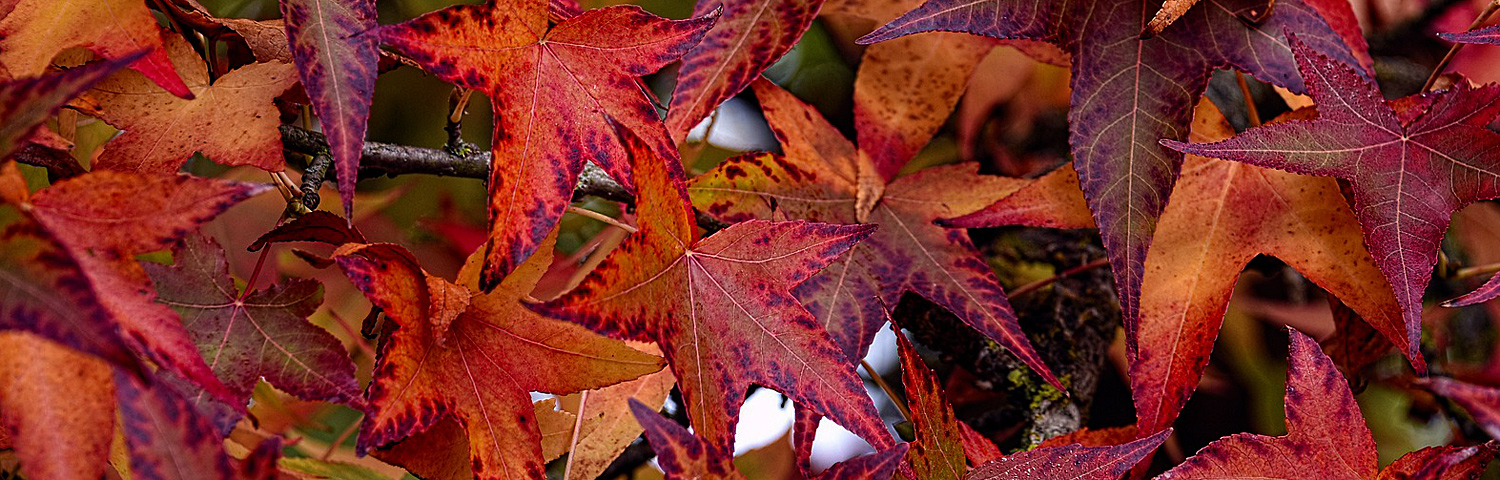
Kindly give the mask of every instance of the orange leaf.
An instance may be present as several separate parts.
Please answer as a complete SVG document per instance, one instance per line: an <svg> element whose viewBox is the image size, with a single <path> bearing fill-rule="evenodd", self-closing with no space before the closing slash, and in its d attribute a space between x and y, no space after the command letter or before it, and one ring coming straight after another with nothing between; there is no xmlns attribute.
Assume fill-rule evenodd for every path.
<svg viewBox="0 0 1500 480"><path fill-rule="evenodd" d="M194 95L178 76L164 49L156 21L142 0L18 0L8 14L0 13L0 64L14 76L28 76L42 73L58 53L68 48L82 46L104 58L112 60L128 57L138 52L149 51L144 59L130 66L171 94L190 99Z"/></svg>
<svg viewBox="0 0 1500 480"><path fill-rule="evenodd" d="M98 83L90 93L99 103L99 111L89 112L125 132L105 145L103 152L94 165L94 169L166 174L176 172L191 154L198 152L221 164L254 166L271 171L282 171L284 162L278 127L279 113L271 101L297 82L295 68L290 64L274 62L250 64L230 72L210 83L206 64L184 40L175 36L166 42L166 51L197 98L188 101L168 94L139 74L132 72L118 73Z"/></svg>
<svg viewBox="0 0 1500 480"><path fill-rule="evenodd" d="M100 478L106 471L114 422L114 391L109 364L29 333L0 332L0 416L10 434L21 463L22 472L29 478L46 479L83 478Z"/></svg>
<svg viewBox="0 0 1500 480"><path fill-rule="evenodd" d="M550 255L536 255L488 295L477 291L480 255L472 256L459 275L459 282L469 293L468 306L447 326L446 343L438 343L429 277L404 248L389 244L350 244L340 246L333 257L343 271L398 327L384 342L367 397L373 408L363 422L358 444L361 450L386 445L427 429L445 418L454 418L466 434L474 478L541 478L543 465L538 427L528 391L566 394L628 380L661 369L661 360L568 324L544 319L519 304L550 261ZM445 288L440 295L450 296L455 293Z"/></svg>

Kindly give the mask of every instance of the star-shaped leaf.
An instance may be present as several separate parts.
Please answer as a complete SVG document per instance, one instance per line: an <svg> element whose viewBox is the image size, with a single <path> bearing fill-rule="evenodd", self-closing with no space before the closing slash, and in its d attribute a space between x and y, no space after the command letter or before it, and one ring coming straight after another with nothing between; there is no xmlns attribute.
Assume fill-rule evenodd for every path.
<svg viewBox="0 0 1500 480"><path fill-rule="evenodd" d="M212 238L195 234L185 238L173 248L174 266L147 264L147 270L160 293L158 301L171 307L179 316L208 364L243 404L248 402L256 382L262 378L282 390L304 400L335 401L358 407L363 406L363 398L354 374L355 367L336 338L306 320L322 304L322 287L316 280L298 279L243 295L230 275L223 249Z"/></svg>
<svg viewBox="0 0 1500 480"><path fill-rule="evenodd" d="M845 354L790 292L871 233L872 226L844 226L800 221L776 223L756 220L738 223L700 240L694 232L693 213L687 199L680 162L654 154L648 147L632 140L631 152L640 192L637 205L639 228L574 290L538 308L542 311L618 338L659 343L681 388L690 421L709 447L727 456L747 388L752 382L779 391L817 413L825 415L881 450L893 443Z"/></svg>
<svg viewBox="0 0 1500 480"><path fill-rule="evenodd" d="M286 35L299 76L322 126L337 173L338 187L347 218L352 218L353 197L378 67L378 39L366 32L376 27L376 10L374 0L286 0L279 3L286 23Z"/></svg>
<svg viewBox="0 0 1500 480"><path fill-rule="evenodd" d="M662 19L630 4L587 11L548 28L548 3L544 0L490 0L483 4L449 7L379 31L382 40L443 80L486 93L491 99L495 118L489 212L491 228L483 278L483 285L490 288L535 251L544 237L554 229L568 203L585 160L598 164L629 190L634 184L617 128L644 139L658 155L677 159L676 148L638 79L673 61L693 47L714 22L714 15L679 21Z"/></svg>
<svg viewBox="0 0 1500 480"><path fill-rule="evenodd" d="M1421 478L1452 479L1469 478L1495 455L1495 443L1477 448L1441 447L1410 452L1383 471L1379 471L1374 442L1346 381L1312 338L1289 328L1291 337L1290 358L1285 399L1287 435L1276 437L1245 433L1224 437L1208 445L1181 464L1156 479L1165 480L1250 478L1271 479L1295 479L1314 478L1338 480ZM1423 477L1409 477L1410 472L1427 472Z"/></svg>
<svg viewBox="0 0 1500 480"><path fill-rule="evenodd" d="M700 42L683 56L665 124L675 141L681 143L689 131L725 101L741 92L792 48L810 26L824 0L699 0L694 11L695 16L706 16L722 9L717 21Z"/></svg>
<svg viewBox="0 0 1500 480"><path fill-rule="evenodd" d="M764 79L753 86L767 118L782 144L785 155L754 154L737 157L692 180L689 190L697 206L728 223L753 218L776 220L795 219L848 224L864 223L881 225L871 237L794 291L841 346L851 363L862 357L886 313L869 300L876 297L893 306L904 292L915 292L950 310L966 323L1002 345L1054 385L1058 383L1019 328L1001 286L962 230L943 229L932 224L935 219L966 213L994 201L1026 183L1021 180L977 174L977 164L935 166L886 183L863 148L858 150L812 108Z"/></svg>
<svg viewBox="0 0 1500 480"><path fill-rule="evenodd" d="M925 31L957 31L1005 39L1030 39L1056 43L1072 55L1072 105L1069 113L1070 143L1086 196L1108 250L1126 318L1136 316L1147 249L1182 163L1182 155L1153 143L1157 138L1185 139L1192 109L1214 69L1234 67L1274 84L1302 90L1282 31L1297 33L1319 50L1354 65L1364 49L1361 37L1346 38L1333 31L1315 9L1300 0L1278 0L1272 15L1260 24L1246 23L1241 14L1266 6L1262 0L1215 0L1201 2L1159 35L1145 40L1139 37L1156 3L1131 0L1064 2L1037 0L932 0L859 40L872 43ZM1340 15L1351 15L1346 5L1336 10Z"/></svg>
<svg viewBox="0 0 1500 480"><path fill-rule="evenodd" d="M1190 155L1172 198L1163 213L1146 266L1138 325L1130 339L1130 383L1141 430L1148 433L1169 427L1199 382L1210 356L1236 280L1252 258L1262 254L1277 256L1353 309L1407 356L1418 369L1426 370L1411 333L1401 318L1394 297L1364 245L1355 219L1334 179L1294 174L1261 167ZM1066 166L977 213L945 223L967 227L1019 225L1077 228L1088 227L1083 195ZM1229 138L1234 132L1222 115L1210 102L1202 101L1197 109L1190 139L1207 142ZM1272 121L1283 122L1311 118L1312 110L1299 110Z"/></svg>
<svg viewBox="0 0 1500 480"><path fill-rule="evenodd" d="M347 244L336 250L333 258L343 271L397 327L383 343L367 397L372 408L362 425L358 443L361 450L387 445L428 429L443 418L454 418L467 435L473 475L478 479L543 477L543 466L537 423L528 391L567 394L622 382L661 369L661 360L566 323L542 318L519 304L551 261L550 254L535 255L490 293L478 293L479 255L474 255L460 272L458 284L427 274L406 249L390 244Z"/></svg>
<svg viewBox="0 0 1500 480"><path fill-rule="evenodd" d="M1316 120L1288 122L1257 127L1218 144L1190 144L1163 139L1163 144L1188 153L1232 160L1304 174L1337 177L1351 181L1355 211L1365 240L1379 268L1394 289L1405 322L1409 348L1414 348L1420 339L1421 296L1429 282L1441 240L1453 213L1476 200L1500 197L1500 136L1484 126L1500 112L1500 86L1471 87L1461 81L1453 89L1409 102L1399 112L1382 100L1378 88L1351 68L1317 53L1304 43L1295 42L1298 62L1320 115Z"/></svg>
<svg viewBox="0 0 1500 480"><path fill-rule="evenodd" d="M145 57L129 66L175 96L192 99L193 94L178 75L164 48L156 20L146 6L145 0L17 0L9 12L0 11L0 64L14 76L40 75L59 52L79 45L109 60L121 60L146 51Z"/></svg>
<svg viewBox="0 0 1500 480"><path fill-rule="evenodd" d="M198 152L221 164L254 166L271 171L282 171L285 162L278 129L279 113L271 101L298 81L293 65L278 62L250 64L229 72L210 83L206 64L183 38L175 35L165 43L165 51L197 98L186 100L169 94L140 74L133 72L120 72L98 83L90 93L100 108L90 113L125 132L108 143L92 168L110 170L167 174L176 172L191 154Z"/></svg>
<svg viewBox="0 0 1500 480"><path fill-rule="evenodd" d="M745 478L734 466L732 458L704 444L703 440L689 432L683 427L660 415L656 411L637 400L629 399L629 408L644 430L646 438L657 455L657 460L667 480L741 480ZM889 479L897 468L899 461L908 450L908 444L901 444L887 449L859 456L837 463L815 478L817 480L878 480Z"/></svg>

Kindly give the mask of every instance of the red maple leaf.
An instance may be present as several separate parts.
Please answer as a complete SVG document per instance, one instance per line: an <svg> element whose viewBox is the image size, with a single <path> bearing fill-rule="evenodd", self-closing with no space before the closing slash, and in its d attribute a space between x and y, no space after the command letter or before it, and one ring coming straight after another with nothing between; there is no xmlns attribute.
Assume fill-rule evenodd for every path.
<svg viewBox="0 0 1500 480"><path fill-rule="evenodd" d="M592 160L628 189L634 184L617 129L643 138L659 156L677 158L676 149L638 78L675 60L698 42L715 20L714 15L679 21L664 20L631 4L590 10L548 28L548 2L541 0L491 0L481 5L460 5L429 13L411 21L379 30L380 38L439 78L486 93L491 99L495 118L489 211L491 227L482 284L490 288L536 250L539 243L554 229L569 201L584 162Z"/></svg>

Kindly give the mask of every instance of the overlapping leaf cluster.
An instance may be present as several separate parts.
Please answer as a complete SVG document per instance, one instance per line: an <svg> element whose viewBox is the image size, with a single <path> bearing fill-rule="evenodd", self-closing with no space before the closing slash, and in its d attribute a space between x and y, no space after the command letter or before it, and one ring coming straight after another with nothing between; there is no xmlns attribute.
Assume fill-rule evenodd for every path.
<svg viewBox="0 0 1500 480"><path fill-rule="evenodd" d="M735 432L748 389L769 387L796 404L794 470L822 478L1116 478L1143 475L1204 375L1237 278L1256 255L1276 256L1330 294L1339 328L1324 344L1370 357L1397 350L1417 376L1426 376L1422 306L1451 215L1470 204L1500 198L1500 86L1452 78L1443 89L1386 101L1356 19L1342 0L1077 1L1015 0L700 0L686 20L666 19L632 4L587 9L572 0L493 0L441 9L382 26L374 0L279 0L280 22L219 18L193 0L0 0L0 425L0 446L14 450L26 478L308 478L378 476L369 465L428 478L548 478L594 478L643 437L667 478L744 478L733 462ZM1138 421L1131 427L1074 433L1010 455L957 417L940 381L905 335L895 332L905 395L885 390L912 426L911 442L899 442L855 371L903 295L920 296L1004 351L1048 387L1084 395L1039 354L970 228L1017 226L1099 230L1122 310L1129 383ZM1496 442L1421 448L1379 469L1372 437L1342 373L1309 336L1290 328L1285 437L1239 434L1217 440L1157 478L1473 478L1497 452ZM978 163L913 163L947 122L986 55L1005 42L1070 69L1067 143L1073 162L1033 180L985 174ZM415 245L373 241L356 228L356 190L364 160L433 154L449 162L487 161L486 222L452 280ZM415 68L455 86L452 134L471 90L489 98L495 124L487 155L455 139L443 153L366 142L376 78L393 68ZM849 121L831 118L764 76L820 20L861 42ZM692 130L735 97L754 99L780 148L734 155L696 176ZM1311 102L1239 134L1203 93L1215 69L1234 69ZM600 167L627 212L615 218L592 211L612 229L574 257L554 258L559 231L588 163ZM316 460L268 413L325 403L359 418ZM1414 383L1460 405L1490 436L1500 435L1500 389L1434 375ZM214 219L274 188L254 178L271 178L286 207L260 219L253 270L211 235L244 239L245 222ZM874 451L813 473L809 458L822 417L873 446ZM326 146L306 152L307 190L292 183L288 135L316 125ZM344 216L308 209L325 173L333 176ZM325 294L339 288L372 307L360 329ZM272 257L284 244L327 280L278 277L294 269ZM1499 275L1449 306L1473 305L1500 296ZM80 114L111 133L100 147L79 141ZM1491 28L1442 37L1456 42L1497 43ZM351 437L357 464L326 461ZM675 79L668 102L652 94L652 77ZM1343 353L1338 365L1368 364Z"/></svg>

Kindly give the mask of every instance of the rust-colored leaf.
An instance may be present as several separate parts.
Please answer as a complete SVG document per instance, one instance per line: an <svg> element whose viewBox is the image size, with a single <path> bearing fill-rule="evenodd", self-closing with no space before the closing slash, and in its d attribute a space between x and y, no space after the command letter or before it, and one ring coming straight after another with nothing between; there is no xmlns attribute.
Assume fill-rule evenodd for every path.
<svg viewBox="0 0 1500 480"><path fill-rule="evenodd" d="M80 353L38 336L21 332L2 332L0 336L0 415L21 463L21 470L27 478L50 479L100 478L107 469L111 436L106 433L114 430L114 392L110 365L94 357Z"/></svg>
<svg viewBox="0 0 1500 480"><path fill-rule="evenodd" d="M960 480L968 469L962 430L951 406L946 399L936 376L924 362L910 341L894 326L907 401L916 431L916 437L906 457L910 472L904 465L901 471L902 477L913 480Z"/></svg>
<svg viewBox="0 0 1500 480"><path fill-rule="evenodd" d="M705 443L685 428L658 414L656 410L632 398L628 403L635 417L644 428L645 436L656 453L658 461L668 480L702 479L707 480L742 480L746 478L735 469L731 457Z"/></svg>
<svg viewBox="0 0 1500 480"><path fill-rule="evenodd" d="M1423 381L1424 385L1435 393L1452 399L1464 408L1484 430L1493 437L1500 437L1500 388L1472 384L1444 377L1433 377Z"/></svg>
<svg viewBox="0 0 1500 480"><path fill-rule="evenodd" d="M660 359L588 332L576 326L539 317L519 304L522 296L529 291L550 261L550 255L535 255L491 293L477 292L480 266L477 255L466 264L457 283L471 292L467 308L448 325L446 342L439 344L432 319L433 302L427 275L407 250L391 244L343 244L333 257L343 271L398 327L381 346L381 355L367 396L372 407L362 426L359 438L360 449L384 446L428 429L443 418L453 418L466 434L474 478L539 478L543 467L538 428L528 391L566 394L625 381L661 369Z"/></svg>
<svg viewBox="0 0 1500 480"><path fill-rule="evenodd" d="M7 14L0 15L0 64L14 76L29 76L41 74L59 52L79 45L109 60L122 60L142 52L147 52L145 57L129 65L156 85L179 97L192 98L193 94L168 59L155 19L145 5L145 0L18 0Z"/></svg>
<svg viewBox="0 0 1500 480"><path fill-rule="evenodd" d="M140 379L116 373L115 380L125 439L128 445L132 478L147 480L197 480L201 479L254 480L270 479L276 476L275 459L280 454L280 439L268 439L243 462L236 462L225 452L223 441L206 419L199 415L191 405L163 383L145 384Z"/></svg>
<svg viewBox="0 0 1500 480"><path fill-rule="evenodd" d="M659 343L681 388L690 421L710 449L727 456L747 386L753 383L774 389L843 426L879 449L889 448L891 440L847 357L790 292L866 236L874 227L795 222L748 221L736 224L703 239L697 238L679 161L656 155L645 145L632 141L632 155L640 193L637 205L639 228L574 290L538 309L618 338Z"/></svg>
<svg viewBox="0 0 1500 480"><path fill-rule="evenodd" d="M313 280L293 280L243 295L231 277L223 249L211 238L195 234L182 239L173 249L174 266L147 264L147 270L160 292L158 301L172 307L192 336L192 340L216 375L225 382L241 404L248 402L256 382L262 378L282 390L304 400L340 402L358 407L363 405L363 397L354 376L354 366L335 337L306 320L322 302L322 286Z"/></svg>
<svg viewBox="0 0 1500 480"><path fill-rule="evenodd" d="M165 43L165 50L197 98L187 100L168 94L136 72L120 72L96 84L90 93L98 102L98 110L90 113L123 130L123 134L108 143L94 165L94 169L166 174L176 172L189 156L198 152L221 164L254 166L271 171L281 171L285 164L278 129L279 113L271 102L296 82L295 67L284 63L257 63L244 66L219 77L210 83L206 64L182 38L174 36Z"/></svg>
<svg viewBox="0 0 1500 480"><path fill-rule="evenodd" d="M654 16L631 4L590 10L549 27L547 0L490 0L483 4L454 6L378 31L382 41L408 56L438 78L488 94L495 113L494 163L490 178L490 237L482 284L491 288L536 250L543 238L554 229L570 199L585 160L598 164L629 190L634 184L617 128L644 139L658 155L677 159L676 148L638 79L673 61L693 47L715 21L713 15L674 22Z"/></svg>

